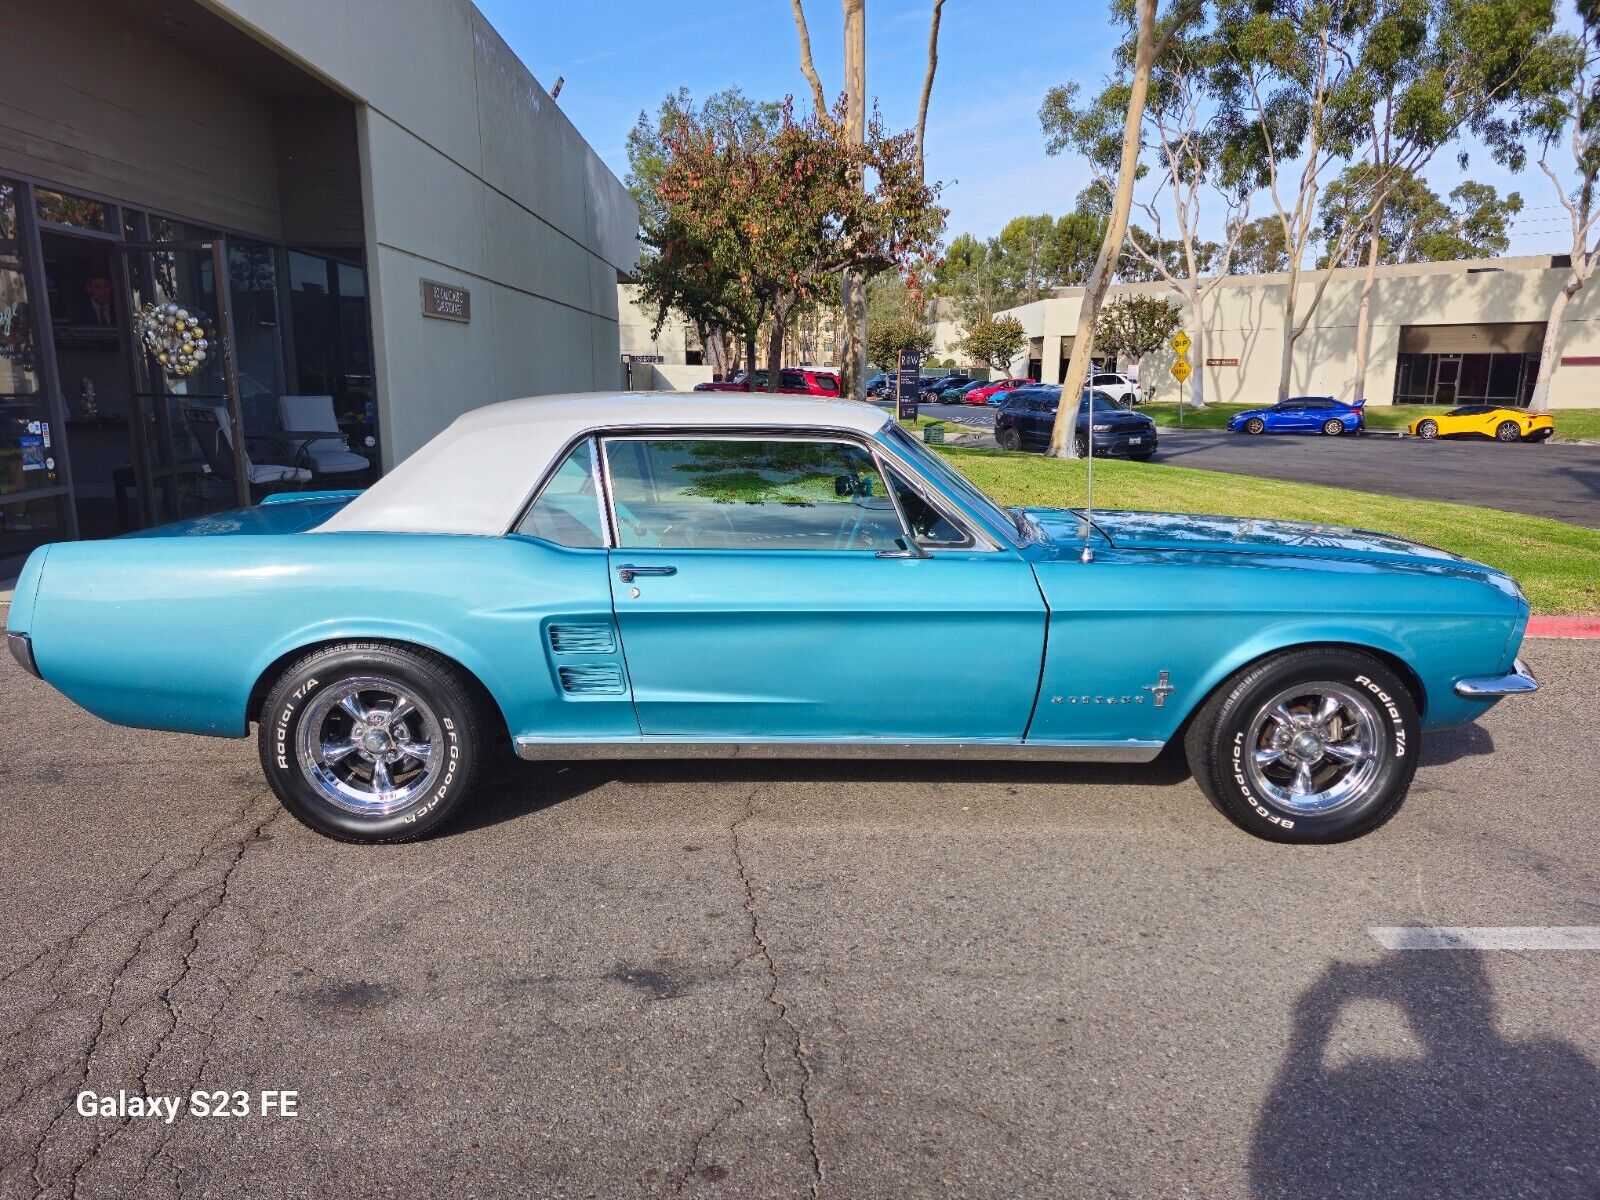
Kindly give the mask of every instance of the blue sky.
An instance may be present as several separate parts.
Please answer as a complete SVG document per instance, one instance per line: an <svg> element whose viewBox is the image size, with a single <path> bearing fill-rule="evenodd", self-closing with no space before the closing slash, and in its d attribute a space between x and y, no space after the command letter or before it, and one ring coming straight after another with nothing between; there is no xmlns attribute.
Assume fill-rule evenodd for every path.
<svg viewBox="0 0 1600 1200"><path fill-rule="evenodd" d="M1046 156L1036 114L1041 98L1056 83L1077 79L1089 91L1101 81L1116 40L1104 1L946 0L927 141L928 175L945 183L943 202L951 211L947 236L962 232L991 236L1011 217L1025 213L1068 211L1088 178L1081 162ZM528 4L519 0L476 0L480 8L546 88L566 77L559 104L619 178L626 174L625 137L641 109L653 111L665 95L684 85L698 98L735 84L754 98L806 97L789 0L696 0L691 4L644 3L639 0L590 0L576 4ZM929 9L928 0L868 0L868 85L892 128L913 123L925 65ZM1522 192L1525 207L1513 230L1510 254L1563 251L1569 238L1547 180L1535 171L1514 179L1478 155L1466 175ZM842 27L838 0L807 0L806 9L817 68L830 95L842 87ZM1451 154L1440 154L1428 175L1441 195L1463 178ZM1265 195L1253 207L1253 216L1271 211Z"/></svg>

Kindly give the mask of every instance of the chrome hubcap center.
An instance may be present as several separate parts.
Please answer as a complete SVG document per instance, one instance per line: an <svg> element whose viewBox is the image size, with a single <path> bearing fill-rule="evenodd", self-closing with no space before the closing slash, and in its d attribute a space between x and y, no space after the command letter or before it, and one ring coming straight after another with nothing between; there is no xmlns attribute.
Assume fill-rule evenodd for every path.
<svg viewBox="0 0 1600 1200"><path fill-rule="evenodd" d="M362 748L366 753L373 756L386 755L393 749L393 741L389 733L381 728L369 728L361 736L360 740Z"/></svg>
<svg viewBox="0 0 1600 1200"><path fill-rule="evenodd" d="M1303 731L1295 736L1290 745L1291 752L1298 758L1305 761L1314 761L1322 756L1323 750L1322 740L1314 733L1307 731Z"/></svg>

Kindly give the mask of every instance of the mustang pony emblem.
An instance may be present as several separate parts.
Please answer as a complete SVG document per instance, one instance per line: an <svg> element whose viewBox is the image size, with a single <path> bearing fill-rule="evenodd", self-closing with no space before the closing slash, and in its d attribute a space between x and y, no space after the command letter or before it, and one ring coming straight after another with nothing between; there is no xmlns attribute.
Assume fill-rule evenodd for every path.
<svg viewBox="0 0 1600 1200"><path fill-rule="evenodd" d="M1174 686L1170 684L1170 674L1168 670L1160 670L1157 683L1153 685L1143 685L1141 690L1150 691L1154 696L1155 707L1163 707L1167 696L1176 690Z"/></svg>

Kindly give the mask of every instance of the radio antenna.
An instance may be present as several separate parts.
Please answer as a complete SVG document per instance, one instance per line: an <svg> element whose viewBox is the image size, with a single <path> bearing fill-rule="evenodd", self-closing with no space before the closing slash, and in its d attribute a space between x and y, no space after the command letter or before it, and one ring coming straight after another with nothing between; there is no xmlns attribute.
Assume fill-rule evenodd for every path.
<svg viewBox="0 0 1600 1200"><path fill-rule="evenodd" d="M1093 560L1092 540L1093 534L1092 514L1093 510L1093 469L1094 449L1093 440L1094 426L1093 391L1086 388L1080 399L1079 412L1086 410L1087 437L1086 442L1087 453L1086 476L1086 502L1084 511L1085 539L1080 561L1087 563Z"/></svg>

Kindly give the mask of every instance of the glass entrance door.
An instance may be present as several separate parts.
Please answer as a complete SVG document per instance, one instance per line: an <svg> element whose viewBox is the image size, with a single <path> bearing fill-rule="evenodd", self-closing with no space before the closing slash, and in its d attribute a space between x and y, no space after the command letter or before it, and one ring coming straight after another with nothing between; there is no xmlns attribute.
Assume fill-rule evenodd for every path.
<svg viewBox="0 0 1600 1200"><path fill-rule="evenodd" d="M227 279L227 246L221 237L205 241L122 244L116 256L116 283L130 327L129 382L133 410L134 456L133 469L144 524L176 520L251 503L250 472L234 357Z"/></svg>
<svg viewBox="0 0 1600 1200"><path fill-rule="evenodd" d="M1461 357L1457 355L1444 355L1439 358L1434 393L1434 403L1448 406L1452 406L1456 403L1461 370Z"/></svg>

